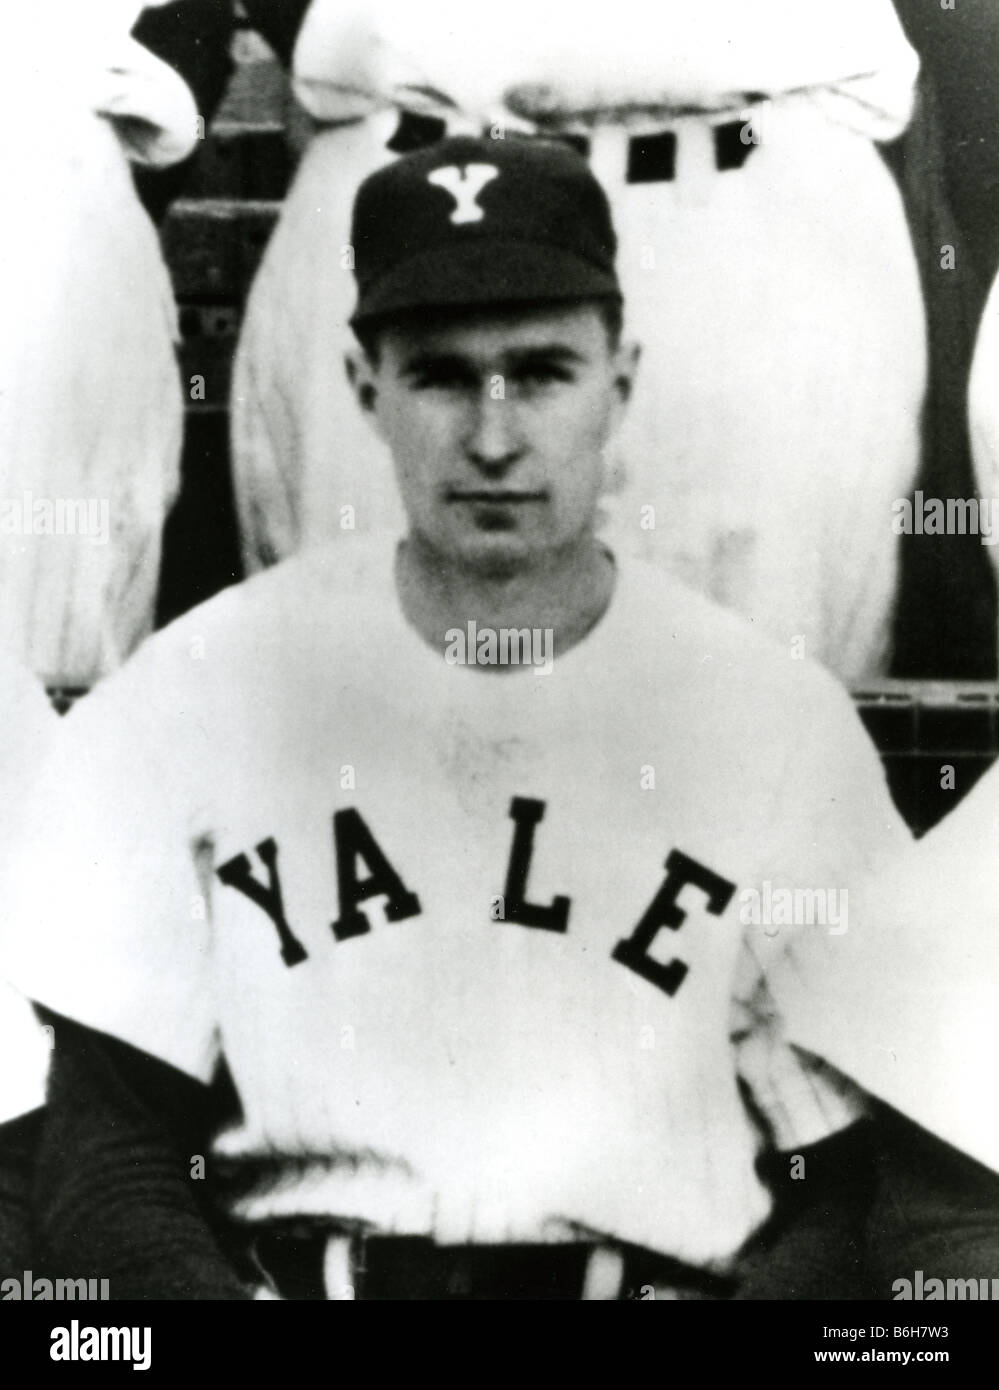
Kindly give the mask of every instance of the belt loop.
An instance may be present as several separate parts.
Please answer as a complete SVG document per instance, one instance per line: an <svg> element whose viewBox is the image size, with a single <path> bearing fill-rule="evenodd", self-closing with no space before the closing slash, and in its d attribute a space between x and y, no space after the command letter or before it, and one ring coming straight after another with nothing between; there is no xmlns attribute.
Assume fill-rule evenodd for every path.
<svg viewBox="0 0 999 1390"><path fill-rule="evenodd" d="M580 1301L615 1301L620 1300L624 1285L625 1262L623 1253L614 1247L597 1245L593 1247L586 1264Z"/></svg>
<svg viewBox="0 0 999 1390"><path fill-rule="evenodd" d="M358 1297L357 1277L361 1272L361 1260L355 1258L355 1239L348 1234L339 1233L327 1237L323 1258L323 1281L328 1301L356 1301ZM357 1237L358 1245L363 1238Z"/></svg>
<svg viewBox="0 0 999 1390"><path fill-rule="evenodd" d="M762 140L762 112L764 108L760 107L744 113L740 118L714 127L716 166L719 172L741 169L752 151Z"/></svg>
<svg viewBox="0 0 999 1390"><path fill-rule="evenodd" d="M667 130L629 138L625 178L627 183L673 182L676 172L677 136L674 131Z"/></svg>
<svg viewBox="0 0 999 1390"><path fill-rule="evenodd" d="M718 174L714 130L706 119L688 117L678 123L678 149L676 183L676 195L679 205L692 209L702 209L709 203L716 186Z"/></svg>

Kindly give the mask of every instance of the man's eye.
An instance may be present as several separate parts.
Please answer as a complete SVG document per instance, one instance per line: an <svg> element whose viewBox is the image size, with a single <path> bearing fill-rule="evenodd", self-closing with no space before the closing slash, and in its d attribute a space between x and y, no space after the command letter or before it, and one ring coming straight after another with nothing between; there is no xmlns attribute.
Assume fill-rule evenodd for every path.
<svg viewBox="0 0 999 1390"><path fill-rule="evenodd" d="M545 386L572 380L572 374L567 368L553 363L539 363L526 365L517 371L515 378L517 382L529 387Z"/></svg>
<svg viewBox="0 0 999 1390"><path fill-rule="evenodd" d="M475 385L475 380L468 375L456 369L440 368L435 368L416 373L412 378L413 388L419 390L458 390L469 389Z"/></svg>

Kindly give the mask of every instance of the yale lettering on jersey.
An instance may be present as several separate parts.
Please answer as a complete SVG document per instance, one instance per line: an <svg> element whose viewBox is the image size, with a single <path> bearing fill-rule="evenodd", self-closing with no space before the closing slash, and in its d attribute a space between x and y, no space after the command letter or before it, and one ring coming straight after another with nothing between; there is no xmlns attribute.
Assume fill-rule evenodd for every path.
<svg viewBox="0 0 999 1390"><path fill-rule="evenodd" d="M372 925L360 905L375 898L383 898L385 919L393 924L422 915L419 897L407 887L356 807L334 812L333 827L339 914L331 923L332 934L337 943L369 933ZM654 959L650 952L662 929L678 932L688 916L678 903L682 890L690 885L704 895L708 913L721 917L731 901L737 886L679 850L672 849L665 860L666 877L631 934L617 942L610 957L672 997L681 986L690 968L677 958L665 963ZM571 898L557 894L549 904L531 902L528 887L537 827L544 820L545 803L536 799L513 797L509 810L514 828L506 875L504 923L565 934L569 929ZM215 870L221 883L240 892L264 912L276 929L281 958L289 968L308 960L308 954L286 917L279 868L279 847L272 836L255 846L255 853L266 873L266 880L256 875L249 856L241 852Z"/></svg>

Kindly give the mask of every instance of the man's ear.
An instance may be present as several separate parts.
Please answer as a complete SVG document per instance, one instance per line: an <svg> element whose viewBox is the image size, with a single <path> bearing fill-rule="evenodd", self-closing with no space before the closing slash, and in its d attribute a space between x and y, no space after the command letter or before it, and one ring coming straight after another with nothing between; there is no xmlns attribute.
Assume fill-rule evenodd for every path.
<svg viewBox="0 0 999 1390"><path fill-rule="evenodd" d="M359 346L349 350L345 355L344 363L347 379L362 411L374 417L378 393L375 371L366 353Z"/></svg>
<svg viewBox="0 0 999 1390"><path fill-rule="evenodd" d="M639 368L642 350L637 342L623 341L615 351L612 365L613 383L615 398L612 420L612 431L617 429L633 393L635 380Z"/></svg>

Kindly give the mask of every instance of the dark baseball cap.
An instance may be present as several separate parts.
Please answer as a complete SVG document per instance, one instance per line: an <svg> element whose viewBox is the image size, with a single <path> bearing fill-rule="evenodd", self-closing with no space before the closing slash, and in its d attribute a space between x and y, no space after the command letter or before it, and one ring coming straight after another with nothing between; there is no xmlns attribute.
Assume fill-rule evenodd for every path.
<svg viewBox="0 0 999 1390"><path fill-rule="evenodd" d="M513 135L503 139L452 137L402 157L363 181L355 200L351 238L359 298L351 322L354 327L416 310L621 297L614 262L617 244L607 198L582 155L561 142Z"/></svg>

